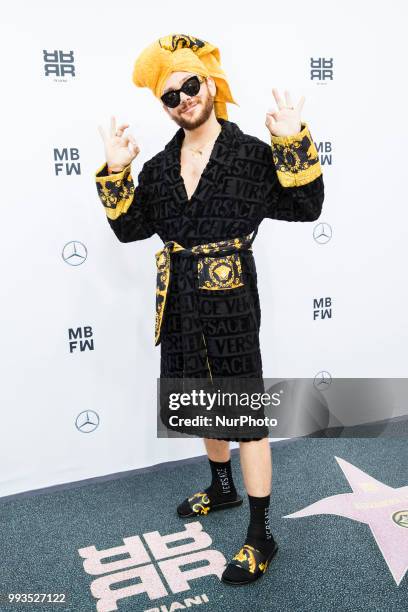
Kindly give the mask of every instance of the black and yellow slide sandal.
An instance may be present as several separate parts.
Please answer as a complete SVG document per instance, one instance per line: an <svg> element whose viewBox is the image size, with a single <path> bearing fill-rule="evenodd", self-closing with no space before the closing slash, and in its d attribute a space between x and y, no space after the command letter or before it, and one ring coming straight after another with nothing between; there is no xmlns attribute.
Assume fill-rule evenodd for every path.
<svg viewBox="0 0 408 612"><path fill-rule="evenodd" d="M269 565L270 561L276 553L279 547L275 541L274 547L267 556L260 551L249 544L244 544L239 551L228 564L222 575L221 579L224 583L234 585L245 585L253 582L263 575L264 575ZM240 568L237 572L235 568Z"/></svg>
<svg viewBox="0 0 408 612"><path fill-rule="evenodd" d="M197 492L183 501L177 508L178 515L184 518L201 515L206 515L211 511L226 509L241 505L243 503L243 499L238 493L235 500L224 502L212 503L209 495L205 492Z"/></svg>

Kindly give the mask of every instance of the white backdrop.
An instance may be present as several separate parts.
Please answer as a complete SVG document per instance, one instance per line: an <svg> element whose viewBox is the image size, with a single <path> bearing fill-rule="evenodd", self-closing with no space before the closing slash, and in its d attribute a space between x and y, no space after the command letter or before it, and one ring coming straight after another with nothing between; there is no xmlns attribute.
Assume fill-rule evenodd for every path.
<svg viewBox="0 0 408 612"><path fill-rule="evenodd" d="M304 2L192 3L109 1L72 2L63 6L50 1L32 3L27 0L2 9L2 113L1 130L2 216L1 231L2 349L0 496L204 453L201 439L156 439L156 384L161 350L153 343L156 272L154 254L162 245L157 235L146 241L120 244L110 228L95 189L94 173L105 159L97 124L108 126L111 113L121 122L128 122L142 150L133 164L133 177L144 162L164 147L176 129L149 90L136 88L130 80L134 61L141 50L158 37L174 32L191 34L220 46L222 64L239 107L228 105L229 117L244 131L269 141L264 115L273 102L271 88L289 89L296 104L302 94L306 99L302 115L321 154L326 192L321 219L312 223L292 223L264 220L254 244L262 309L261 342L265 377L312 377L324 369L334 377L394 377L407 375L406 274L406 161L407 157L405 3L345 2L331 5L318 1ZM73 52L74 76L46 76L43 50ZM91 326L93 349L69 351L68 329ZM76 171L56 173L53 149L77 149ZM75 240L87 249L87 257L77 266L62 258L63 247ZM331 298L331 318L313 320L313 300ZM77 416L86 411L99 420L97 428L87 433L76 428ZM331 64L331 77L311 78L311 58ZM332 238L323 245L313 238L321 222L330 225Z"/></svg>

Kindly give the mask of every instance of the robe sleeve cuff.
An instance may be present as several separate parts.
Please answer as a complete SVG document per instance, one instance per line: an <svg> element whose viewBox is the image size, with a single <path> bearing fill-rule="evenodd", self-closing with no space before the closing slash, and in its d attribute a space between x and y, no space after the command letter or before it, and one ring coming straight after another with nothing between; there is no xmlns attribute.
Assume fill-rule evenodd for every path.
<svg viewBox="0 0 408 612"><path fill-rule="evenodd" d="M322 171L317 150L306 123L301 122L301 131L295 134L287 136L275 136L271 134L271 143L273 155L273 159L276 169L279 182L284 187L294 187L304 185L311 182L321 175Z"/></svg>
<svg viewBox="0 0 408 612"><path fill-rule="evenodd" d="M133 180L131 173L131 165L126 166L121 172L109 174L107 168L106 161L95 173L95 179L98 196L105 208L106 215L113 220L117 219L120 215L126 212L132 202L135 190Z"/></svg>

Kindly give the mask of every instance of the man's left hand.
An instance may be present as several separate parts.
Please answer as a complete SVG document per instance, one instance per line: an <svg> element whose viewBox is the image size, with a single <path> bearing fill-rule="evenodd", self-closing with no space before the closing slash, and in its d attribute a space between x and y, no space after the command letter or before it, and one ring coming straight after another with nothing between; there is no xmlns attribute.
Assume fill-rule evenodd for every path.
<svg viewBox="0 0 408 612"><path fill-rule="evenodd" d="M290 95L288 90L285 90L285 103L275 87L271 90L274 96L279 110L274 111L270 108L266 115L265 125L273 136L291 136L301 131L301 124L300 113L305 100L303 95L295 108L293 106Z"/></svg>

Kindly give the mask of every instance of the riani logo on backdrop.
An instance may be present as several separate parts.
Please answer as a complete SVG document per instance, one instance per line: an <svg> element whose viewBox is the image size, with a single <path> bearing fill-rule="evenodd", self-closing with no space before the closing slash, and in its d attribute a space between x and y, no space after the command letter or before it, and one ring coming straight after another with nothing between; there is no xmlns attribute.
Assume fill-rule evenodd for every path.
<svg viewBox="0 0 408 612"><path fill-rule="evenodd" d="M333 58L328 58L322 57L315 59L310 56L310 80L314 81L318 85L323 85L327 84L327 81L333 81L334 72L333 69ZM325 141L315 145L319 155L320 162L322 166L332 165L332 147L331 142Z"/></svg>
<svg viewBox="0 0 408 612"><path fill-rule="evenodd" d="M84 326L83 328L79 327L75 329L69 328L68 332L69 338L69 352L72 353L78 350L78 348L81 353L87 350L94 350L94 344L92 326Z"/></svg>
<svg viewBox="0 0 408 612"><path fill-rule="evenodd" d="M319 298L313 298L313 318L314 320L318 319L322 320L332 318L332 297L323 297Z"/></svg>
<svg viewBox="0 0 408 612"><path fill-rule="evenodd" d="M76 77L74 59L74 53L72 50L64 53L62 50L58 50L48 51L43 49L44 71L46 77L54 77L53 80L57 82L68 82L68 77Z"/></svg>
<svg viewBox="0 0 408 612"><path fill-rule="evenodd" d="M123 544L115 547L99 550L93 544L77 550L82 559L85 572L94 578L90 585L90 591L97 601L96 608L99 612L112 612L118 610L118 601L134 597L132 609L147 612L171 612L209 603L209 598L205 593L188 597L188 593L193 587L200 588L200 578L214 576L218 583L225 568L226 560L222 552L210 547L213 543L209 534L203 530L201 523L197 520L184 525L183 531L162 535L158 530L123 538ZM176 593L178 601L164 602L154 601L167 597L173 598Z"/></svg>
<svg viewBox="0 0 408 612"><path fill-rule="evenodd" d="M311 57L310 60L310 80L319 82L316 84L326 84L327 81L333 81L333 58L328 58L322 57L315 59Z"/></svg>
<svg viewBox="0 0 408 612"><path fill-rule="evenodd" d="M69 176L73 174L80 175L81 173L81 169L79 159L79 149L71 147L72 148L61 148L63 149L54 148L53 154L54 158L54 163L55 175L58 176L58 175Z"/></svg>

